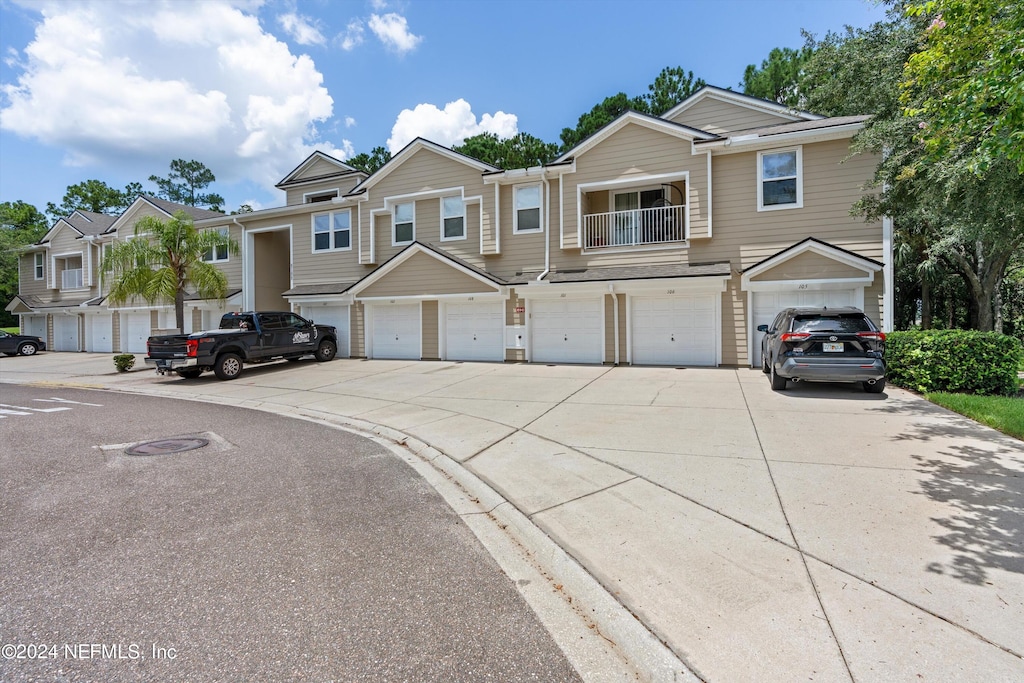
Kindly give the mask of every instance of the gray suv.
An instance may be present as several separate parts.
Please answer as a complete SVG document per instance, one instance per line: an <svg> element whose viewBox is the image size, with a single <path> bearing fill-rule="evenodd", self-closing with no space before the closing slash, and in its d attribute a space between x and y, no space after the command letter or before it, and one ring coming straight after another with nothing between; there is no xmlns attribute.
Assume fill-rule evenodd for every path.
<svg viewBox="0 0 1024 683"><path fill-rule="evenodd" d="M772 389L778 391L785 389L788 381L861 382L866 392L881 393L885 387L884 343L885 336L868 316L855 307L841 308L788 308L780 311L771 325L759 325L757 330L765 333L761 343L762 371L770 376Z"/></svg>

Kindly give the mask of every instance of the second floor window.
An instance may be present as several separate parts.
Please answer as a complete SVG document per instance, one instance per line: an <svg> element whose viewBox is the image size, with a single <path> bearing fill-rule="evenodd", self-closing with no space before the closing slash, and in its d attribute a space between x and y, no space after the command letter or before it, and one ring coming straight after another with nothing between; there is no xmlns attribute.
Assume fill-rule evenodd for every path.
<svg viewBox="0 0 1024 683"><path fill-rule="evenodd" d="M514 192L514 222L513 231L517 233L524 232L533 232L542 230L541 219L541 191L540 184L535 185L517 186Z"/></svg>
<svg viewBox="0 0 1024 683"><path fill-rule="evenodd" d="M203 261L214 263L219 262L227 262L229 257L228 248L226 244L222 244L205 252L203 256ZM227 228L219 228L214 231L224 239L227 240L229 233Z"/></svg>
<svg viewBox="0 0 1024 683"><path fill-rule="evenodd" d="M36 253L34 256L34 280L42 280L44 277L44 253Z"/></svg>
<svg viewBox="0 0 1024 683"><path fill-rule="evenodd" d="M461 197L446 197L441 199L442 207L442 240L462 239L466 237L465 214L465 205Z"/></svg>
<svg viewBox="0 0 1024 683"><path fill-rule="evenodd" d="M415 207L414 203L410 202L395 205L394 209L393 234L393 244L397 245L411 243L415 238L414 215L415 211Z"/></svg>
<svg viewBox="0 0 1024 683"><path fill-rule="evenodd" d="M796 149L774 152L762 152L758 154L758 211L789 208L798 208L802 206L801 149Z"/></svg>
<svg viewBox="0 0 1024 683"><path fill-rule="evenodd" d="M322 214L318 214L313 217L313 251L347 250L351 248L351 210Z"/></svg>

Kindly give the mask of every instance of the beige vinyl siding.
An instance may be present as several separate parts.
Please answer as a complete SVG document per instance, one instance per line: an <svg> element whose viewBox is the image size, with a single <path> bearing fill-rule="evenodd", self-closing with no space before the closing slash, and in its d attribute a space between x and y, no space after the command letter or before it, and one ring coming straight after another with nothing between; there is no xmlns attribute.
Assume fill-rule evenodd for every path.
<svg viewBox="0 0 1024 683"><path fill-rule="evenodd" d="M362 303L357 301L350 305L350 329L349 333L350 345L350 358L366 358L365 343L365 309Z"/></svg>
<svg viewBox="0 0 1024 683"><path fill-rule="evenodd" d="M516 307L521 307L525 308L525 300L518 297L515 289L511 289L509 296L505 302L505 319L507 327L516 325L520 326L519 333L524 336L523 348L506 348L505 355L505 360L509 362L525 362L526 331L525 327L526 323L526 318L525 313L518 313L515 311Z"/></svg>
<svg viewBox="0 0 1024 683"><path fill-rule="evenodd" d="M809 251L798 255L754 277L751 281L802 280L828 278L855 278L865 276L865 271L836 261L822 254Z"/></svg>
<svg viewBox="0 0 1024 683"><path fill-rule="evenodd" d="M722 293L722 321L722 364L727 366L732 365L743 365L748 363L747 354L747 326L746 309L748 293L740 289L740 278L737 274L727 282L726 292Z"/></svg>
<svg viewBox="0 0 1024 683"><path fill-rule="evenodd" d="M422 302L421 309L422 359L435 360L439 359L439 306L436 300Z"/></svg>
<svg viewBox="0 0 1024 683"><path fill-rule="evenodd" d="M228 253L228 261L211 264L224 273L228 280L228 289L231 290L241 288L243 281L243 257L241 251L244 247L243 242L243 235L242 228L237 225L231 224L216 226L198 228L204 230L223 228L227 228L229 237L239 246L239 254Z"/></svg>
<svg viewBox="0 0 1024 683"><path fill-rule="evenodd" d="M489 286L479 280L452 267L425 253L417 253L359 293L359 297L374 297L459 294L466 293L493 293L498 286Z"/></svg>
<svg viewBox="0 0 1024 683"><path fill-rule="evenodd" d="M877 273L873 282L869 287L865 288L864 297L864 311L880 328L883 308L883 297L884 291L883 280L881 273Z"/></svg>
<svg viewBox="0 0 1024 683"><path fill-rule="evenodd" d="M111 313L112 325L112 348L116 351L121 349L121 315L116 312Z"/></svg>
<svg viewBox="0 0 1024 683"><path fill-rule="evenodd" d="M738 131L796 121L797 117L787 117L708 97L686 109L671 120L677 123L718 135Z"/></svg>
<svg viewBox="0 0 1024 683"><path fill-rule="evenodd" d="M577 159L577 172L564 175L566 188L562 196L564 221L562 232L565 248L551 258L553 267L564 270L586 267L678 263L685 253L679 248L651 251L612 251L583 254L577 250L577 195L579 186L597 182L639 180L645 176L688 172L689 178L687 193L691 238L706 236L708 231L707 178L707 154L691 154L691 142L635 124L629 124ZM607 210L607 191L599 190L591 195L589 213ZM717 213L715 219L717 233Z"/></svg>
<svg viewBox="0 0 1024 683"><path fill-rule="evenodd" d="M339 171L345 170L336 164L324 159L320 158L314 161L311 165L295 176L292 180L298 180L316 178L339 173Z"/></svg>
<svg viewBox="0 0 1024 683"><path fill-rule="evenodd" d="M544 229L540 232L514 233L514 208L513 201L515 185L500 185L500 201L502 213L500 224L501 235L500 239L501 255L487 257L486 269L500 277L510 277L520 272L534 272L538 274L544 269L544 240L553 234L555 238L553 243L557 250L557 230L558 224L557 201L557 182L553 182L551 190L552 200L547 212L544 213ZM542 208L547 197L541 184ZM538 184L539 181L526 183L521 185Z"/></svg>
<svg viewBox="0 0 1024 683"><path fill-rule="evenodd" d="M19 293L25 295L34 295L45 301L50 299L50 292L47 285L50 267L48 254L42 251L44 258L44 277L40 280L35 280L35 253L22 254L19 258L20 268L20 274Z"/></svg>
<svg viewBox="0 0 1024 683"><path fill-rule="evenodd" d="M626 309L626 295L622 294L604 295L605 325L605 346L604 363L608 364L625 363L627 354L626 343L627 338ZM614 299L618 299L618 312L619 316L617 333L619 337L619 358L616 360L615 349L615 337L616 333L615 320L615 306Z"/></svg>
<svg viewBox="0 0 1024 683"><path fill-rule="evenodd" d="M165 221L170 217L147 202L138 202L126 213L119 218L120 224L117 231L117 237L122 240L132 237L135 233L135 224L142 218L148 216L153 216Z"/></svg>

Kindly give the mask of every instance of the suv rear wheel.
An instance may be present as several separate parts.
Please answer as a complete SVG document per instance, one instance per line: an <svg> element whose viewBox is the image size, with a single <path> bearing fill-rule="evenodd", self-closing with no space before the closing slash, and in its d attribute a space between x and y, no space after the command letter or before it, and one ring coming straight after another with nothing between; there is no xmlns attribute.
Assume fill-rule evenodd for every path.
<svg viewBox="0 0 1024 683"><path fill-rule="evenodd" d="M778 375L773 364L771 364L770 371L770 377L771 387L773 391L782 391L786 389L788 380L785 378Z"/></svg>
<svg viewBox="0 0 1024 683"><path fill-rule="evenodd" d="M863 382L863 387L865 392L878 394L883 392L885 388L886 383L884 378L877 381L873 384L867 382Z"/></svg>

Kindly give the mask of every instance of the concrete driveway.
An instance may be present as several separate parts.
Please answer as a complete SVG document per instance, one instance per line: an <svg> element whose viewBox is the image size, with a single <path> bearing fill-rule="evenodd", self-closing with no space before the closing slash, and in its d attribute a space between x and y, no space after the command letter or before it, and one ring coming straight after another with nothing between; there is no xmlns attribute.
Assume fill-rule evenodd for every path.
<svg viewBox="0 0 1024 683"><path fill-rule="evenodd" d="M594 608L594 626L619 647L631 612L660 643L686 667L638 666L649 678L699 678L709 681L1020 681L1024 673L1024 444L892 387L878 397L846 385L805 385L775 394L759 370L634 368L344 360L248 368L238 381L160 379L148 371L116 375L107 356L48 354L35 358L0 359L0 381L70 383L205 400L334 420L400 440L458 481L479 480L488 486L487 513L508 513L528 520L516 528L527 535L538 528L602 586L621 613ZM549 576L572 571L551 554ZM579 605L600 599L580 588ZM461 512L471 526L481 510ZM557 590L571 592L576 585L556 583ZM595 668L584 678L603 679Z"/></svg>

